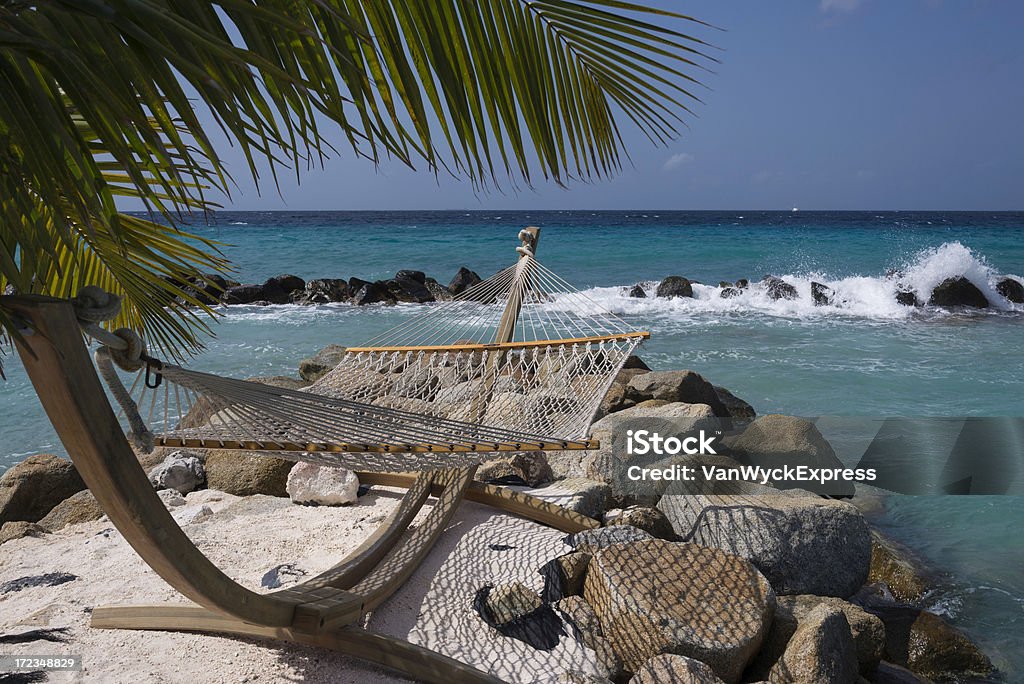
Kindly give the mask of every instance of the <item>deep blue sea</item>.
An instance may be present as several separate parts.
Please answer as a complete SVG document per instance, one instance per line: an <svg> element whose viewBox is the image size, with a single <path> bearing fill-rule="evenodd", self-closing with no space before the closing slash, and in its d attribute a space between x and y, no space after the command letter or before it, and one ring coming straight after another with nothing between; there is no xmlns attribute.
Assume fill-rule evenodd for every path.
<svg viewBox="0 0 1024 684"><path fill-rule="evenodd" d="M529 224L543 227L537 258L606 308L653 333L639 354L655 369L692 368L750 402L760 414L899 416L1024 416L1024 307L1009 304L993 290L1000 277L1024 275L1024 213L888 212L447 211L440 212L222 212L209 224L192 225L193 231L222 242L241 282L259 282L282 272L311 277L382 279L401 269L420 269L445 284L463 264L485 277L514 262L517 230ZM978 640L1012 681L1024 681L1024 655L1019 648L1024 627L1024 497L892 497L881 526L948 573L930 604ZM237 377L294 373L299 360L327 344L360 343L418 311L418 305L357 307L338 305L311 306L227 307L196 367ZM62 451L16 359L5 358L9 381L0 386L0 413L3 417L0 471L31 453ZM896 286L915 288L925 299L936 284L953 275L965 275L994 302L990 310L968 313L896 305ZM737 299L719 298L718 281L759 280L770 273L798 287L800 299L772 301L756 286ZM694 299L627 298L627 287L644 282L652 295L654 282L672 273L698 281ZM813 306L809 292L812 279L835 289L837 305Z"/></svg>

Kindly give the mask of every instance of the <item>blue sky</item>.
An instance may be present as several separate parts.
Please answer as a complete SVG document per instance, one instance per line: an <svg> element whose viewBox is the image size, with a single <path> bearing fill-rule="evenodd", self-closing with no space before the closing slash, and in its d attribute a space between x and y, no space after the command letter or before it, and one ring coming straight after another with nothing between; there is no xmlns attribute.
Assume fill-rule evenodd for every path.
<svg viewBox="0 0 1024 684"><path fill-rule="evenodd" d="M688 130L666 148L655 147L634 130L625 134L633 162L614 179L562 189L544 184L518 192L475 194L469 183L386 162L378 168L351 155L340 135L327 134L341 152L320 169L303 174L301 185L286 177L280 195L268 185L259 196L250 183L241 183L225 208L311 210L350 209L716 209L959 209L1024 210L1024 53L1019 32L1024 23L1024 3L1001 0L687 0L653 3L687 13L724 29L700 34L722 50L716 72L703 79L709 87ZM229 150L225 157L242 178L241 159Z"/></svg>

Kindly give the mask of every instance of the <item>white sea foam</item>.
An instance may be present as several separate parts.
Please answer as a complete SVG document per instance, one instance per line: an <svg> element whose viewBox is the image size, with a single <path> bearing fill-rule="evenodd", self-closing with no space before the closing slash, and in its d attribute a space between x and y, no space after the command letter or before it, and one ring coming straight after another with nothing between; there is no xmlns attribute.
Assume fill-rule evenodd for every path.
<svg viewBox="0 0 1024 684"><path fill-rule="evenodd" d="M586 290L584 294L605 309L619 315L664 318L677 318L710 313L729 314L748 313L791 318L816 318L837 316L884 320L896 320L919 316L940 316L948 313L936 307L918 308L897 304L896 297L898 291L913 291L921 301L927 301L936 285L949 278L963 275L986 295L993 312L1024 311L1024 306L1012 304L997 292L995 286L1005 275L997 273L984 259L959 242L951 242L919 253L888 275L859 275L836 278L821 272L790 273L779 277L796 288L797 299L772 299L763 282L752 282L736 296L724 299L718 285L693 284L693 298L655 298L657 281L639 283L647 294L646 298L630 298L627 293L632 286L598 287ZM831 304L816 305L811 295L811 282L818 282L831 288L835 294Z"/></svg>

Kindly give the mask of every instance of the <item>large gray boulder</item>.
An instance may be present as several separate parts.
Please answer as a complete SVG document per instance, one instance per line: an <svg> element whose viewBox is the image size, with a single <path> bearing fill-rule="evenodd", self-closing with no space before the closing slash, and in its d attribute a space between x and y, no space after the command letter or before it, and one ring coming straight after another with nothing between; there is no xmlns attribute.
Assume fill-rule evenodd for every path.
<svg viewBox="0 0 1024 684"><path fill-rule="evenodd" d="M343 279L315 279L306 283L303 296L299 303L306 304L320 304L342 302L346 301L350 294L347 282Z"/></svg>
<svg viewBox="0 0 1024 684"><path fill-rule="evenodd" d="M103 516L104 512L90 490L82 490L58 504L45 516L37 523L48 531L55 532L69 525L96 520Z"/></svg>
<svg viewBox="0 0 1024 684"><path fill-rule="evenodd" d="M756 659L746 673L748 678L767 679L771 670L784 654L790 642L800 625L807 621L815 609L821 606L841 611L846 618L853 641L858 671L865 676L870 676L876 669L883 655L885 646L885 627L881 620L861 607L838 598L809 595L777 596L777 606L772 626Z"/></svg>
<svg viewBox="0 0 1024 684"><path fill-rule="evenodd" d="M205 485L206 479L205 469L199 454L183 450L170 452L161 464L154 468L147 474L152 485L157 489L172 489L182 494L190 492Z"/></svg>
<svg viewBox="0 0 1024 684"><path fill-rule="evenodd" d="M751 422L739 436L728 443L733 457L745 464L775 469L785 466L804 466L817 469L847 469L837 457L832 447L813 423L801 418L770 413ZM854 492L854 481L834 479L824 483L812 482L773 481L774 485L781 488L801 487L822 494L837 496L852 496Z"/></svg>
<svg viewBox="0 0 1024 684"><path fill-rule="evenodd" d="M527 488L515 487L515 489L589 517L600 519L608 507L608 502L610 494L610 487L603 482L581 478L566 478L540 488Z"/></svg>
<svg viewBox="0 0 1024 684"><path fill-rule="evenodd" d="M334 344L330 344L320 350L313 356L299 361L299 374L305 381L314 382L338 365L346 355L346 347Z"/></svg>
<svg viewBox="0 0 1024 684"><path fill-rule="evenodd" d="M480 276L466 267L461 267L448 285L448 289L452 295L458 295L470 287L482 281Z"/></svg>
<svg viewBox="0 0 1024 684"><path fill-rule="evenodd" d="M770 299L775 300L783 299L790 300L795 300L799 298L798 290L792 284L788 283L776 276L766 275L762 281L762 283Z"/></svg>
<svg viewBox="0 0 1024 684"><path fill-rule="evenodd" d="M996 291L1012 303L1020 304L1024 302L1024 285L1017 279L1006 277L999 281L996 285Z"/></svg>
<svg viewBox="0 0 1024 684"><path fill-rule="evenodd" d="M75 493L85 489L85 484L70 460L49 454L42 454L29 457L9 469L0 479L0 524L12 521L38 522L55 506Z"/></svg>
<svg viewBox="0 0 1024 684"><path fill-rule="evenodd" d="M649 658L662 653L674 653L704 661L725 682L737 682L747 664L758 650L770 624L775 605L775 596L766 579L747 561L716 549L653 539L629 544L614 544L594 552L585 580L584 597L597 613L603 632L628 670L637 671Z"/></svg>
<svg viewBox="0 0 1024 684"><path fill-rule="evenodd" d="M853 594L867 579L871 556L871 538L868 526L860 512L850 504L813 496L754 494L692 494L674 495L670 489L658 504L681 537L695 543L724 550L750 560L768 579L777 594L812 594L845 598Z"/></svg>
<svg viewBox="0 0 1024 684"><path fill-rule="evenodd" d="M698 660L680 655L667 653L655 656L647 661L639 668L630 681L630 684L722 684L722 681L708 665Z"/></svg>
<svg viewBox="0 0 1024 684"><path fill-rule="evenodd" d="M262 284L240 284L242 285L231 286L226 289L221 296L221 302L228 305L251 304L258 301L265 301L264 288Z"/></svg>
<svg viewBox="0 0 1024 684"><path fill-rule="evenodd" d="M855 646L845 614L840 609L823 604L813 609L799 625L792 637L783 655L771 670L768 680L773 684L856 684L858 673Z"/></svg>
<svg viewBox="0 0 1024 684"><path fill-rule="evenodd" d="M720 398L713 385L693 370L679 370L677 371L655 371L639 374L629 380L625 396L637 403L651 399L692 404L705 404L711 407L715 415L721 417L729 417L730 413Z"/></svg>
<svg viewBox="0 0 1024 684"><path fill-rule="evenodd" d="M385 286L392 299L398 302L413 303L424 303L434 301L434 297L426 286L425 281L413 276L423 276L422 272L400 271L394 278L385 282Z"/></svg>

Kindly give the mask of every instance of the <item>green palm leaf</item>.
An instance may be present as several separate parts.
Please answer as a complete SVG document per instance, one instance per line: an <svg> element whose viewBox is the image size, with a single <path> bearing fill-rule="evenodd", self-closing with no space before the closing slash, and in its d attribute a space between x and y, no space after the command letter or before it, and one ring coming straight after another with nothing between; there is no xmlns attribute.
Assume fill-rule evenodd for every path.
<svg viewBox="0 0 1024 684"><path fill-rule="evenodd" d="M470 178L477 188L532 182L538 176L562 184L615 174L625 155L617 117L624 117L657 144L673 138L697 99L697 74L714 62L707 45L688 31L704 26L690 17L615 0L233 0L70 0L41 3L0 0L0 195L0 287L67 297L84 284L97 284L126 296L122 324L140 329L166 351L198 349L205 310L185 307L179 280L228 267L213 244L177 230L181 216L210 209L207 192L230 193L233 183L202 122L211 117L247 160L246 172L259 182L262 168L275 184L281 172L295 173L337 151L324 141L325 128L341 129L353 154L378 162L385 158ZM151 221L117 213L118 197L140 198L151 211ZM0 326L9 331L13 325L0 308Z"/></svg>

